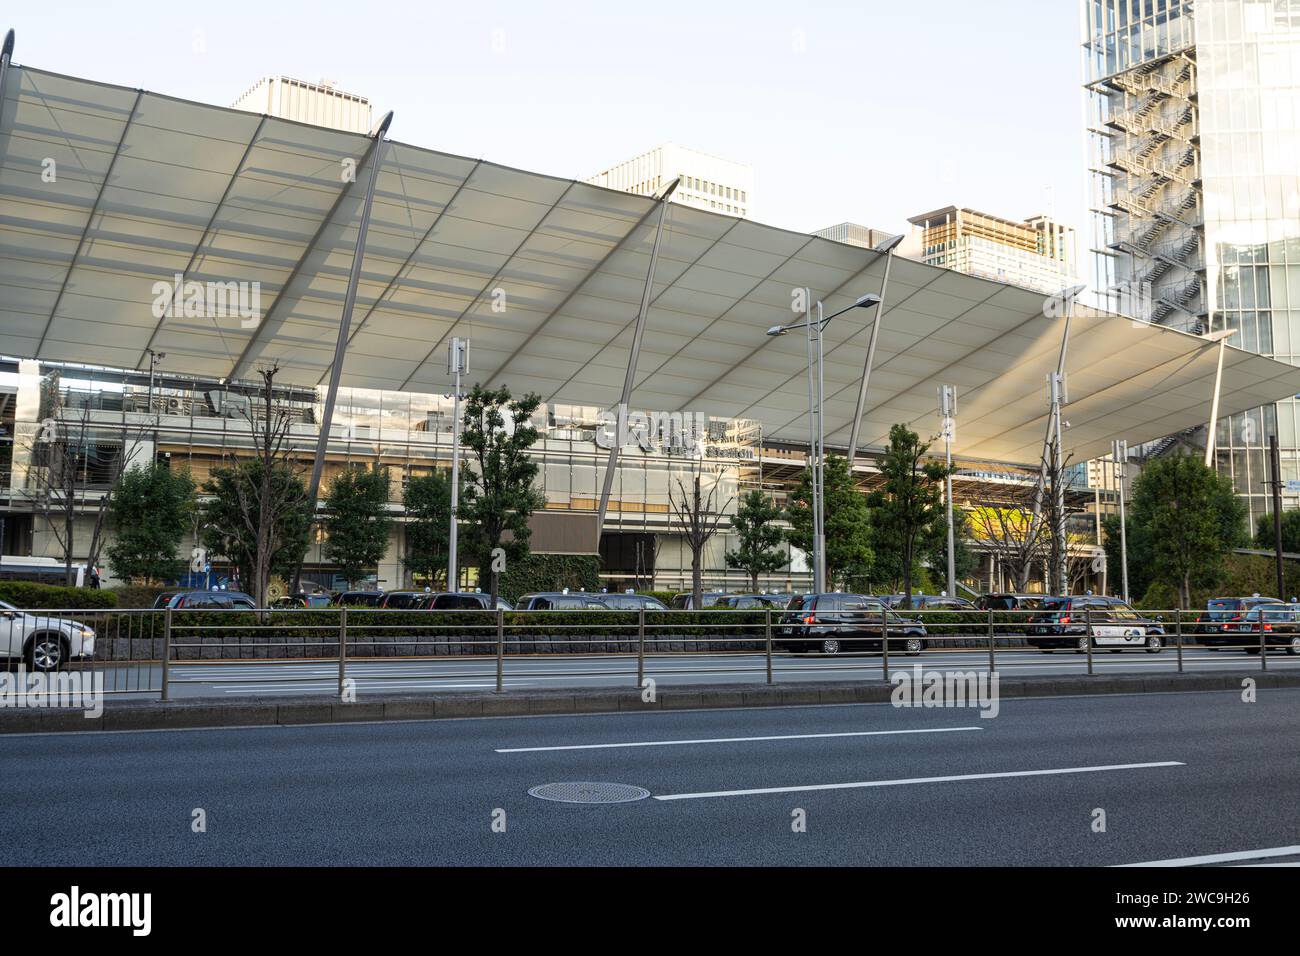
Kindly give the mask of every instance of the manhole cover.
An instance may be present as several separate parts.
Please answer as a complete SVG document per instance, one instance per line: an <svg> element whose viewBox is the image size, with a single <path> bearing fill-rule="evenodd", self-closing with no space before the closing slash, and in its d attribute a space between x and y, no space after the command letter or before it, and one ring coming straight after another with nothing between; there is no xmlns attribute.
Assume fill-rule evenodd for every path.
<svg viewBox="0 0 1300 956"><path fill-rule="evenodd" d="M644 799L650 796L649 791L641 787L612 783L590 782L567 782L541 785L530 789L529 794L538 798L551 801L580 804L603 804L632 802Z"/></svg>

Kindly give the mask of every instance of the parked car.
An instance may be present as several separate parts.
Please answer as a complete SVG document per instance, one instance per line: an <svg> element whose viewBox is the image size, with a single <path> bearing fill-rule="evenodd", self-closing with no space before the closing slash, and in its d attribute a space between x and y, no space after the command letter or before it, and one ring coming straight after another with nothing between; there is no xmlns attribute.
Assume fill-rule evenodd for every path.
<svg viewBox="0 0 1300 956"><path fill-rule="evenodd" d="M385 609L393 609L408 610L419 609L431 596L432 592L424 591L391 591L385 593L383 600L378 606Z"/></svg>
<svg viewBox="0 0 1300 956"><path fill-rule="evenodd" d="M242 591L214 590L190 590L162 593L155 599L154 609L171 608L177 610L183 609L188 610L233 609L251 610L256 609L256 603L253 597Z"/></svg>
<svg viewBox="0 0 1300 956"><path fill-rule="evenodd" d="M1163 646L1165 633L1163 624L1142 614L1118 598L1098 595L1045 597L1038 612L1030 617L1026 633L1028 643L1044 652L1064 648L1072 648L1079 654L1088 650L1087 629L1091 621L1092 647L1118 652L1127 649L1142 649L1149 653L1159 653Z"/></svg>
<svg viewBox="0 0 1300 956"><path fill-rule="evenodd" d="M94 657L95 631L81 622L43 615L39 612L25 611L0 600L0 658L22 658L30 670L45 672L55 671L66 665L69 660Z"/></svg>
<svg viewBox="0 0 1300 956"><path fill-rule="evenodd" d="M270 605L272 609L307 609L328 608L334 603L330 595L323 593L288 595L275 599Z"/></svg>
<svg viewBox="0 0 1300 956"><path fill-rule="evenodd" d="M442 610L486 610L492 607L490 594L479 592L440 592L426 595L426 600L419 606L423 609ZM510 603L499 597L496 603L496 609L508 611L514 609Z"/></svg>
<svg viewBox="0 0 1300 956"><path fill-rule="evenodd" d="M516 604L516 610L608 610L608 606L600 601L602 595L586 592L545 592L521 595Z"/></svg>
<svg viewBox="0 0 1300 956"><path fill-rule="evenodd" d="M691 592L687 592L673 596L669 608L676 610L696 610ZM712 607L720 601L729 596L726 592L703 592L701 596L701 605L699 609L706 609Z"/></svg>
<svg viewBox="0 0 1300 956"><path fill-rule="evenodd" d="M386 592L379 590L371 590L369 591L347 591L336 594L331 600L331 604L337 606L344 605L349 606L382 607Z"/></svg>
<svg viewBox="0 0 1300 956"><path fill-rule="evenodd" d="M598 595L598 599L606 607L613 610L634 610L661 611L668 610L667 606L657 598L647 595L623 593L607 593Z"/></svg>
<svg viewBox="0 0 1300 956"><path fill-rule="evenodd" d="M735 609L752 609L759 610L773 608L784 608L788 606L791 596L784 596L784 601L780 595L758 594L740 594L738 595L728 595L720 599L714 606L718 608Z"/></svg>
<svg viewBox="0 0 1300 956"><path fill-rule="evenodd" d="M1042 606L1042 602L1050 596L1043 594L1009 592L982 594L973 603L978 610L1011 611L1017 611L1036 610Z"/></svg>
<svg viewBox="0 0 1300 956"><path fill-rule="evenodd" d="M1253 619L1257 623L1258 608L1278 606L1286 607L1285 603L1276 598L1266 597L1257 594L1250 597L1219 597L1208 600L1206 611L1199 615L1193 629L1202 645L1209 646L1240 646L1247 643L1244 635L1249 633L1251 629L1246 619ZM1257 625L1253 630L1258 633Z"/></svg>
<svg viewBox="0 0 1300 956"><path fill-rule="evenodd" d="M940 595L912 594L910 610L919 610L970 611L977 610L976 605L965 599ZM883 597L884 602L891 608L899 608L904 600L905 594L891 594Z"/></svg>
<svg viewBox="0 0 1300 956"><path fill-rule="evenodd" d="M926 629L920 621L908 618L888 609L880 598L867 595L842 593L800 594L792 599L776 633L781 639L781 646L797 653L812 651L827 654L882 651L882 624L887 616L890 652L918 656L926 647Z"/></svg>
<svg viewBox="0 0 1300 956"><path fill-rule="evenodd" d="M1259 653L1260 617L1262 612L1266 646L1284 646L1292 654L1300 654L1300 620L1295 606L1275 599L1254 596L1250 598L1216 598L1208 602L1207 611L1200 619L1198 629L1200 644L1213 647L1229 646L1243 649L1247 653Z"/></svg>

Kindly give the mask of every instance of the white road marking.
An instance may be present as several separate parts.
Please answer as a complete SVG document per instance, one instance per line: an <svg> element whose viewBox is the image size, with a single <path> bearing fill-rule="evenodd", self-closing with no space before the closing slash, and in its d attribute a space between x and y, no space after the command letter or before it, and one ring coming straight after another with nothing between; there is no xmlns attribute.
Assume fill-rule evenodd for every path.
<svg viewBox="0 0 1300 956"><path fill-rule="evenodd" d="M878 731L801 734L719 738L670 740L533 747L495 749L497 753L519 753L588 750L707 744L857 737L972 731L979 731L984 728L977 726L930 728Z"/></svg>
<svg viewBox="0 0 1300 956"><path fill-rule="evenodd" d="M1124 864L1119 867L1180 867L1287 856L1300 855L1300 845L1287 847L1233 852Z"/></svg>
<svg viewBox="0 0 1300 956"><path fill-rule="evenodd" d="M859 789L933 783L967 781L1087 773L1122 770L1183 766L1182 762L1167 761L1129 764L970 774L842 783L676 794L654 795L654 799L662 801L804 792Z"/></svg>

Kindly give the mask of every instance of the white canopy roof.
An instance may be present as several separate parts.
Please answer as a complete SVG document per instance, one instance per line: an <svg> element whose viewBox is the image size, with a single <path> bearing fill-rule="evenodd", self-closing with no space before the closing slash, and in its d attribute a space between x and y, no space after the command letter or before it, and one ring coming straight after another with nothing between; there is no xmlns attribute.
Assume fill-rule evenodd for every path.
<svg viewBox="0 0 1300 956"><path fill-rule="evenodd" d="M166 351L170 368L218 378L244 378L259 364L279 363L282 381L317 385L329 372L374 142L366 137L13 66L0 111L0 349L17 356L135 368L147 365L146 348ZM610 407L619 397L653 238L652 199L386 141L342 379L343 385L445 392L445 344L452 334L473 339L470 380L536 391L547 401ZM792 321L792 289L808 286L833 311L880 287L885 257L875 251L676 205L668 213L631 407L758 419L770 440L804 441L808 426L803 336L765 337L767 327ZM937 430L936 385L958 386L957 450L965 457L1036 463L1046 424L1045 376L1055 365L1063 322L1044 316L1042 294L895 258L862 434L863 446L883 443L892 422L908 422L925 436ZM1148 441L1208 420L1217 349L1198 337L1079 309L1070 339L1067 447L1080 459L1107 452L1111 438ZM833 321L826 334L827 442L847 443L874 311L853 310ZM155 285L180 273L195 281L260 283L260 317L154 317ZM1229 348L1220 411L1226 415L1300 392L1300 369Z"/></svg>

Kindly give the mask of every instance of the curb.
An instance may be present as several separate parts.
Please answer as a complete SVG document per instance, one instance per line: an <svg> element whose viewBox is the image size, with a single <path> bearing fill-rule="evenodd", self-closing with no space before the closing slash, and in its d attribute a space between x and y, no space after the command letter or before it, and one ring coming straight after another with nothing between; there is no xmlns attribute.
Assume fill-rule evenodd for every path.
<svg viewBox="0 0 1300 956"><path fill-rule="evenodd" d="M889 702L894 685L878 680L861 682L805 682L784 685L750 684L693 685L660 689L652 702L643 701L639 690L614 691L604 688L495 693L459 692L373 696L354 704L321 697L219 699L195 698L172 701L108 700L100 717L87 717L78 709L0 709L0 734L210 728L539 715L561 715L750 707L831 705ZM1001 699L1177 692L1241 690L1243 677L1251 677L1259 688L1300 687L1300 672L1234 672L1076 677L1049 676L999 680Z"/></svg>

